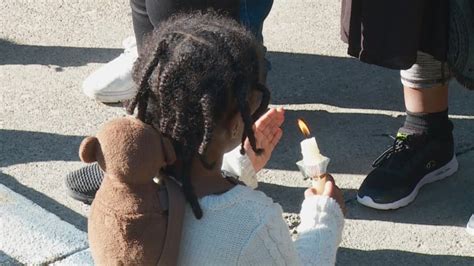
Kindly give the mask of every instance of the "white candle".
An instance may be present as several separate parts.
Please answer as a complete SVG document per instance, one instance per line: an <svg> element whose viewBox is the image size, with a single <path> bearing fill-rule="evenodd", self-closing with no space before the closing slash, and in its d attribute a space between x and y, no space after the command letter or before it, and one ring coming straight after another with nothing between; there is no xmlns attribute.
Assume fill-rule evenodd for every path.
<svg viewBox="0 0 474 266"><path fill-rule="evenodd" d="M303 163L306 165L314 165L318 163L319 161L323 160L323 158L318 147L315 137L311 137L313 138L308 138L300 142L303 158Z"/></svg>

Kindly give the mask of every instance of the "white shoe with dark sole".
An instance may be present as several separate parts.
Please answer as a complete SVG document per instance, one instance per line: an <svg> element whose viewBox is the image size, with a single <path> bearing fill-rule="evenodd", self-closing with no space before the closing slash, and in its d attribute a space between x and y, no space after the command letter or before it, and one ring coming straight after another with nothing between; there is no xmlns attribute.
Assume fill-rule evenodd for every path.
<svg viewBox="0 0 474 266"><path fill-rule="evenodd" d="M132 99L136 93L136 86L132 79L132 73L133 65L138 56L136 42L130 37L124 40L125 49L123 53L113 60L102 66L87 77L82 84L83 91L88 97L104 103L114 103Z"/></svg>

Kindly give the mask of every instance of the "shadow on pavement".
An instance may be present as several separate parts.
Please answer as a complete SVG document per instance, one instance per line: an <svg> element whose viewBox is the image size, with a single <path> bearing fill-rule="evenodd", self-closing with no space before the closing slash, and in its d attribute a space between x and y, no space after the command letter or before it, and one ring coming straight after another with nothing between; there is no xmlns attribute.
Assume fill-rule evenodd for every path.
<svg viewBox="0 0 474 266"><path fill-rule="evenodd" d="M282 52L268 52L267 56L272 65L271 70L268 75L268 84L272 92L272 104L308 104L315 103L326 104L340 107L400 111L405 111L402 89L402 85L400 81L399 71L387 69L373 65L362 63L353 58ZM474 92L464 89L456 82L450 82L450 114L474 114Z"/></svg>
<svg viewBox="0 0 474 266"><path fill-rule="evenodd" d="M365 175L370 172L372 161L394 141L388 137L396 131L403 121L403 117L396 118L383 115L365 114L350 114L330 113L322 111L295 111L287 110L285 123L283 127L284 134L272 157L266 168L298 171L295 162L301 158L299 142L304 138L297 128L296 119L301 117L306 120L317 138L320 150L331 159L329 171L333 173ZM445 180L425 186L420 192L416 200L408 206L394 211L379 211L362 206L355 200L357 191L346 191L345 196L347 201L348 219L377 220L415 224L465 226L466 221L474 209L474 194L471 190L474 186L474 180L471 176L473 166L469 163L474 145L472 138L472 120L454 119L455 129L454 133L455 137L457 155L460 165L459 172ZM263 190L267 187L266 193L282 205L285 211L292 212L298 212L302 197L296 198L290 195L302 195L303 191L291 192L295 188L287 187L277 189L271 186L263 185Z"/></svg>
<svg viewBox="0 0 474 266"><path fill-rule="evenodd" d="M272 104L296 104L319 103L349 108L363 108L393 110L403 111L404 106L400 80L398 71L384 69L376 66L361 63L357 60L351 58L280 52L268 52L268 58L273 66L267 80L272 91Z"/></svg>
<svg viewBox="0 0 474 266"><path fill-rule="evenodd" d="M390 134L394 134L396 130L402 122L404 118L395 118L379 115L351 114L342 114L330 113L323 111L296 111L286 110L285 115L285 121L282 127L283 131L283 135L278 146L272 154L272 158L266 167L270 169L291 170L298 171L295 162L301 159L301 153L300 142L305 138L298 128L296 122L298 118L302 118L306 121L310 128L312 136L316 137L320 151L331 159L329 167L329 171L335 173L364 174L370 171L372 162L392 141L389 137Z"/></svg>
<svg viewBox="0 0 474 266"><path fill-rule="evenodd" d="M333 173L356 174L365 175L370 172L372 163L387 147L394 143L389 135L395 135L397 130L403 123L405 117L393 117L384 115L370 114L331 113L324 111L299 111L285 110L285 121L282 127L283 133L282 139L272 154L272 158L265 168L269 169L292 170L297 171L296 162L301 159L300 143L304 138L297 126L297 118L303 118L309 126L313 136L317 137L318 145L322 153L332 159L328 170ZM454 134L457 155L461 156L474 149L474 142L472 138L473 120L452 119L455 127Z"/></svg>
<svg viewBox="0 0 474 266"><path fill-rule="evenodd" d="M9 266L23 265L20 262L6 254L1 250L0 251L0 265L11 265Z"/></svg>
<svg viewBox="0 0 474 266"><path fill-rule="evenodd" d="M5 167L11 165L32 162L57 161L79 161L78 153L80 142L86 137L82 136L71 136L49 133L0 129L0 150L2 151L0 154L0 167Z"/></svg>
<svg viewBox="0 0 474 266"><path fill-rule="evenodd" d="M395 118L381 115L351 114L339 114L324 112L298 111L287 111L285 124L283 126L284 135L266 168L298 171L295 162L301 158L299 142L304 138L296 127L296 118L303 117L311 127L318 140L320 151L332 159L328 170L333 173L365 175L370 172L372 161L393 141L388 137L402 124L403 118ZM471 175L473 166L468 162L472 155L473 144L470 130L473 122L469 120L455 119L454 123L456 127L455 134L457 155L460 165L458 173L444 180L425 186L420 192L416 200L408 206L394 211L379 211L362 206L356 200L356 190L346 190L344 194L348 211L347 219L376 220L415 224L465 226L465 223L474 209L474 194L471 190L474 186L474 180ZM299 207L303 198L303 188L286 187L262 183L261 190L281 204L286 212L299 212Z"/></svg>
<svg viewBox="0 0 474 266"><path fill-rule="evenodd" d="M431 184L427 185L421 189L415 201L409 205L398 210L382 211L373 209L363 206L354 200L346 204L348 209L347 218L361 220L375 220L413 224L440 225L446 225L462 227L466 227L466 222L474 211L474 193L471 192L474 185L474 179L467 173L461 171L444 180Z"/></svg>
<svg viewBox="0 0 474 266"><path fill-rule="evenodd" d="M345 265L381 265L381 261L385 266L416 265L474 265L474 257L446 255L434 255L395 250L378 250L368 251L345 248L339 248L337 256L337 261L336 265L342 266Z"/></svg>
<svg viewBox="0 0 474 266"><path fill-rule="evenodd" d="M275 184L269 183L259 182L257 190L264 192L268 196L274 200L274 202L279 203L282 207L284 212L293 213L299 213L301 208L301 204L304 198L304 194L305 188L299 187L293 187L283 186Z"/></svg>
<svg viewBox="0 0 474 266"><path fill-rule="evenodd" d="M56 161L79 161L78 152L79 145L84 136L70 136L48 133L11 130L0 130L0 167L5 167L11 165L33 162ZM14 177L0 172L0 183L6 186L15 192L34 202L44 209L54 214L63 220L73 225L80 230L86 232L87 228L87 220L85 217L46 195L36 190L26 186L17 181Z"/></svg>
<svg viewBox="0 0 474 266"><path fill-rule="evenodd" d="M357 189L341 189L343 193L347 210L346 219L361 220L375 220L400 223L430 225L445 225L463 227L471 215L474 209L474 193L471 192L474 185L474 179L466 172L460 169L458 173L444 180L431 184L427 185L421 189L415 201L406 207L396 210L384 211L372 209L359 204L356 199ZM275 184L260 182L258 190L262 191L282 206L284 212L299 213L303 195L305 188L284 186ZM459 158L461 164L467 162L461 155Z"/></svg>
<svg viewBox="0 0 474 266"><path fill-rule="evenodd" d="M61 219L71 224L83 232L87 232L87 220L85 217L53 199L46 195L40 192L26 186L20 183L13 177L0 172L0 183L4 185L10 189L28 199L41 207L49 212L53 213Z"/></svg>
<svg viewBox="0 0 474 266"><path fill-rule="evenodd" d="M60 72L62 67L74 67L86 65L89 63L105 63L110 61L123 52L123 49L107 48L70 47L60 46L50 46L28 45L18 44L4 39L0 39L0 65L29 65L33 64L57 66L56 70Z"/></svg>

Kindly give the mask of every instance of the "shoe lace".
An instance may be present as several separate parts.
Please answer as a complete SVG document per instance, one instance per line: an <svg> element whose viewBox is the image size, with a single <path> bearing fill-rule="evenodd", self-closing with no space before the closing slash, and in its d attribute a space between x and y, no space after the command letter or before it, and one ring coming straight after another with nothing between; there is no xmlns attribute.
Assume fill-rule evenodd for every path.
<svg viewBox="0 0 474 266"><path fill-rule="evenodd" d="M402 135L398 134L396 137L392 136L390 136L394 141L392 145L388 146L387 150L386 150L372 163L372 167L376 168L377 167L381 166L384 162L391 158L393 155L404 151L410 149L408 138L406 135Z"/></svg>

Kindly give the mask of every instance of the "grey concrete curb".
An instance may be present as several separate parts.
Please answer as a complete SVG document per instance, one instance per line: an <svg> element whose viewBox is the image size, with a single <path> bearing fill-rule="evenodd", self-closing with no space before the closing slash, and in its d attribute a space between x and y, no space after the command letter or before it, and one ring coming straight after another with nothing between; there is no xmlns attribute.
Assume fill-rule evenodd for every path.
<svg viewBox="0 0 474 266"><path fill-rule="evenodd" d="M45 210L33 202L14 192L0 183L0 251L0 264L47 264L62 260L70 264L80 265L92 264L92 260L86 251L88 248L87 233L79 230L72 225L60 219L55 215Z"/></svg>

